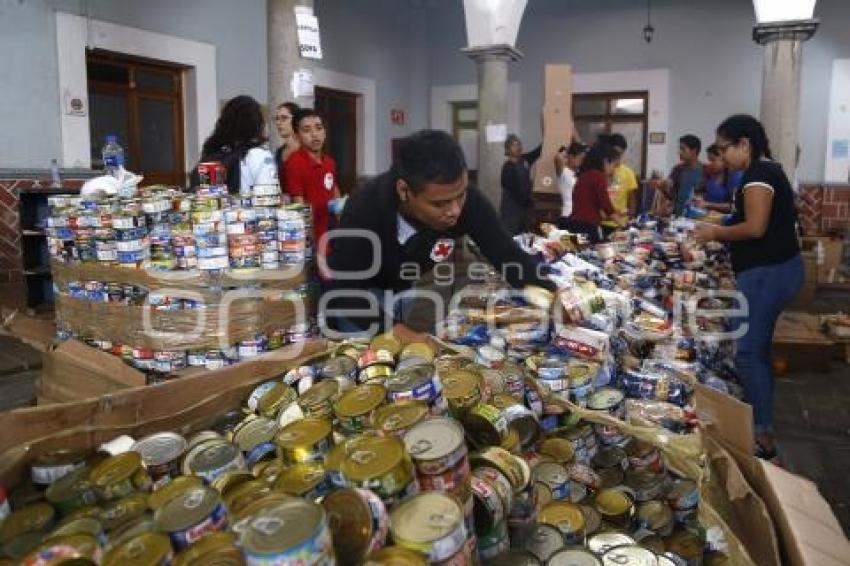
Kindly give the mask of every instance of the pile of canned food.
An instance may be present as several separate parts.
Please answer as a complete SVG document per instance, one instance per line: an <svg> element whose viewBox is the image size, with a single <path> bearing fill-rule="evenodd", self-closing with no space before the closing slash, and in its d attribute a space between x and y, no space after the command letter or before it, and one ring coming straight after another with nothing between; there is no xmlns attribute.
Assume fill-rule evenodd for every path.
<svg viewBox="0 0 850 566"><path fill-rule="evenodd" d="M313 268L312 217L309 205L286 203L278 185L259 185L230 196L225 185L203 184L190 193L163 186L145 187L133 199L113 197L90 202L79 196L60 195L48 197L49 215L47 222L48 245L52 258L70 268L76 266L97 265L132 268L120 274L123 282L85 279L75 280L64 277L54 283L54 293L74 299L134 306L148 305L158 312L196 310L218 305L225 292L252 287L251 273L268 277L269 271L298 266L306 271L306 283L278 293L277 299L306 301L308 320L288 326L268 326L253 328L255 334L224 349L157 350L135 344L119 343L105 335L78 334L73 313L65 312L61 301L56 308L59 339L74 337L122 358L129 364L157 379L190 366L215 369L307 338L316 333L314 306L318 292ZM202 286L187 287L185 297L146 288L140 280L137 284L126 282L135 269L150 271L186 271L202 278ZM244 287L222 285L222 275L243 276ZM201 180L219 177L205 173ZM179 281L168 287L179 287Z"/></svg>
<svg viewBox="0 0 850 566"><path fill-rule="evenodd" d="M542 253L549 261L550 276L560 287L557 296L542 289L527 289L519 295L504 288L498 277L478 287L477 292L469 289L437 333L444 339L474 348L477 362L496 368L507 362L520 362L533 372L541 386L581 407L590 406L594 392L603 387L616 387L627 400L624 409L629 419L659 425L680 432L687 432L695 422L691 406L694 383L701 383L739 398L741 394L733 361L735 321L724 314L737 305L733 294L726 291L735 287L726 251L722 246L697 246L690 238L689 226L673 223L662 226L648 220L630 229L613 234L613 241L595 246L576 244L573 235L553 230L545 237L519 238L528 251Z"/></svg>
<svg viewBox="0 0 850 566"><path fill-rule="evenodd" d="M313 258L312 215L308 204L284 204L279 185L257 185L236 195L229 195L226 186L204 185L189 193L165 186L153 186L140 189L139 197L127 198L112 197L90 202L79 196L61 195L48 197L47 241L50 254L55 260L71 263L93 263L162 271L193 270L214 275L227 271L249 273L254 270L275 270L308 262Z"/></svg>
<svg viewBox="0 0 850 566"><path fill-rule="evenodd" d="M553 415L530 367L511 362L485 365L455 354L436 355L429 343L402 345L392 336L380 335L367 345L342 345L321 361L296 368L253 389L241 408L219 415L207 431L157 433L137 440L121 436L90 453L62 450L35 458L29 480L10 491L11 512L0 525L0 564L204 565L209 564L288 565L474 565L688 565L728 563L717 547L723 539L696 518L700 503L696 483L671 471L658 447L623 434L615 427L584 421L561 409ZM625 402L619 389L599 388L588 397L588 409L617 415Z"/></svg>

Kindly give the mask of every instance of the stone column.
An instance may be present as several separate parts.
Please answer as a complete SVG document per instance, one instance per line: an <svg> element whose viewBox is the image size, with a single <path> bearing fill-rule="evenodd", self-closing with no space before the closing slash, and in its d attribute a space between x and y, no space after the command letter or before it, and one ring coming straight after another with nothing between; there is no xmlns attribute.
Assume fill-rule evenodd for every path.
<svg viewBox="0 0 850 566"><path fill-rule="evenodd" d="M272 147L278 147L280 143L274 123L274 111L281 102L292 101L300 106L313 107L314 97L294 97L291 87L291 82L295 71L302 69L313 70L313 63L311 59L302 58L299 52L296 31L295 6L304 6L313 9L313 0L267 0L267 26L269 135Z"/></svg>
<svg viewBox="0 0 850 566"><path fill-rule="evenodd" d="M781 163L790 180L795 177L799 122L800 89L802 57L802 44L815 33L818 23L814 20L777 23L769 23L756 25L753 30L753 40L764 46L763 80L760 117L769 139L774 159Z"/></svg>
<svg viewBox="0 0 850 566"><path fill-rule="evenodd" d="M508 107L507 102L508 78L508 63L522 59L522 54L511 45L503 44L462 49L466 54L476 62L478 70L478 156L477 185L488 197L497 209L500 203L501 193L500 172L505 159L504 148L504 138L491 136L488 140L487 126L507 126Z"/></svg>

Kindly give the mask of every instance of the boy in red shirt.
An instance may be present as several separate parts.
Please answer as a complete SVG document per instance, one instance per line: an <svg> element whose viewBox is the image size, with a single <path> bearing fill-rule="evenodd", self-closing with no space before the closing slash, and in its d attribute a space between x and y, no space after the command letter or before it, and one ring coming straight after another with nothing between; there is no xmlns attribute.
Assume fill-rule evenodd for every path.
<svg viewBox="0 0 850 566"><path fill-rule="evenodd" d="M314 109L301 109L295 113L292 119L293 129L301 146L284 163L285 184L288 193L295 202L307 203L312 206L314 240L319 254L326 255L324 250L319 247L323 235L328 231L330 219L328 203L339 196L339 191L335 161L323 151L326 138L326 133L322 117Z"/></svg>

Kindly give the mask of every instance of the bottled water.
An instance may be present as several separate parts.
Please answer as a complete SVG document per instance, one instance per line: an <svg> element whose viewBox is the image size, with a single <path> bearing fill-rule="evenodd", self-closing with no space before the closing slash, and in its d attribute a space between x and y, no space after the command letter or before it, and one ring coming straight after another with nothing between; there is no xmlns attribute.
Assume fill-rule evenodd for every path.
<svg viewBox="0 0 850 566"><path fill-rule="evenodd" d="M120 177L120 172L124 166L124 149L118 144L117 135L113 134L106 135L106 142L102 149L102 156L105 173L109 174L117 178Z"/></svg>

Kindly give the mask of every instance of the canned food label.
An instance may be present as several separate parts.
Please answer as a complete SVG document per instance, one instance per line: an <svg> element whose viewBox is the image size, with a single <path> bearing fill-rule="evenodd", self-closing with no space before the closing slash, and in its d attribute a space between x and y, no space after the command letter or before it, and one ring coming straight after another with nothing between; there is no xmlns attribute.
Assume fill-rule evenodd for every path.
<svg viewBox="0 0 850 566"><path fill-rule="evenodd" d="M209 534L223 530L227 524L227 517L225 508L223 504L219 503L213 510L211 514L199 523L183 531L170 532L170 537L176 549L182 550Z"/></svg>

